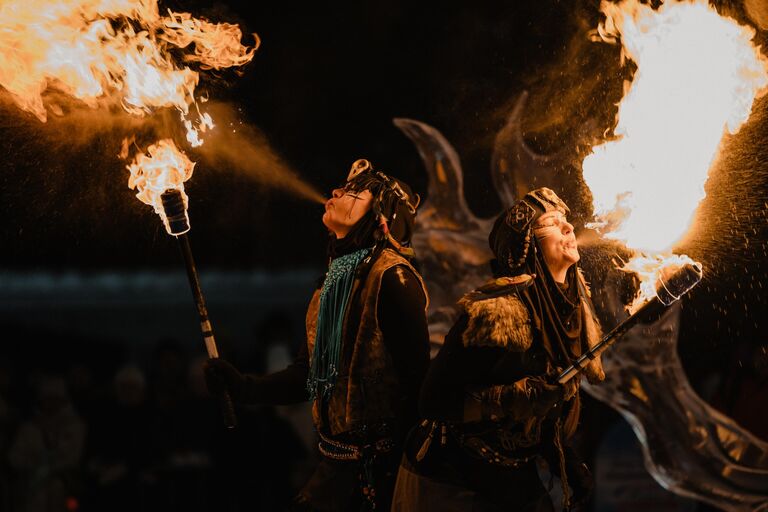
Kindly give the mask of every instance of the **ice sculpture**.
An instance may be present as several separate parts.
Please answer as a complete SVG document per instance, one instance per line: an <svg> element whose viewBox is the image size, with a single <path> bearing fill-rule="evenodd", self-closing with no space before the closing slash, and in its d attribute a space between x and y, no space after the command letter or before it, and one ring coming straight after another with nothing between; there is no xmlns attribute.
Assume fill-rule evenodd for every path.
<svg viewBox="0 0 768 512"><path fill-rule="evenodd" d="M704 402L692 389L677 357L677 342L680 325L680 309L677 305L652 324L635 327L626 337L603 356L607 379L599 386L583 386L587 392L620 412L632 426L643 447L647 469L662 486L675 493L700 500L729 511L768 511L768 443L761 441ZM462 168L455 150L436 129L418 121L397 118L394 123L415 143L429 176L427 200L417 219L418 225L414 243L431 296L429 318L432 341L441 342L455 316L454 304L461 295L489 277L487 237L492 221L476 218L464 201ZM565 197L579 197L582 183L561 170L572 163L567 151L548 156L535 154L524 142L520 122L526 98L524 93L518 100L505 127L497 134L492 161L492 177L503 206L507 207L526 191L546 185ZM611 265L612 246L606 244L594 244L583 249L582 267L593 284L594 302L603 323L608 330L626 315L618 291L626 277Z"/></svg>

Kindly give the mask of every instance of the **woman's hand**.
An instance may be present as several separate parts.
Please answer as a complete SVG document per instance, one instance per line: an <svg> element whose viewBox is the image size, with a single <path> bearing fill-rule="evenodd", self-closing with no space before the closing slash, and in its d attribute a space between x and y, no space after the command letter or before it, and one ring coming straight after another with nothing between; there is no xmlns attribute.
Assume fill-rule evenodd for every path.
<svg viewBox="0 0 768 512"><path fill-rule="evenodd" d="M207 388L210 393L215 396L219 396L228 391L234 399L241 393L244 382L244 377L235 367L225 360L220 358L210 358L203 365Z"/></svg>

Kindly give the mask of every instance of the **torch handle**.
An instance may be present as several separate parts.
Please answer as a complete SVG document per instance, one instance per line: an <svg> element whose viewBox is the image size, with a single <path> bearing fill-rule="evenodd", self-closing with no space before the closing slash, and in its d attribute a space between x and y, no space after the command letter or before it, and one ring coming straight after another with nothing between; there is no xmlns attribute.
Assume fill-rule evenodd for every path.
<svg viewBox="0 0 768 512"><path fill-rule="evenodd" d="M588 366L591 361L595 359L610 346L622 337L641 320L649 318L664 309L665 305L656 297L644 305L638 310L620 323L585 353L572 365L562 372L558 378L558 383L564 384L580 373Z"/></svg>
<svg viewBox="0 0 768 512"><path fill-rule="evenodd" d="M558 378L559 384L564 384L587 367L589 363L620 338L640 320L650 319L678 300L700 282L702 278L702 265L696 261L685 264L666 279L660 278L656 290L656 296L633 314L620 323L599 342L584 354L572 365L562 372Z"/></svg>
<svg viewBox="0 0 768 512"><path fill-rule="evenodd" d="M177 236L185 263L188 278L198 312L201 329L208 355L211 358L218 358L219 356L217 347L211 324L208 315L188 237L185 233ZM224 418L225 426L230 429L235 427L237 423L233 402L229 393L225 392L221 398L221 407Z"/></svg>

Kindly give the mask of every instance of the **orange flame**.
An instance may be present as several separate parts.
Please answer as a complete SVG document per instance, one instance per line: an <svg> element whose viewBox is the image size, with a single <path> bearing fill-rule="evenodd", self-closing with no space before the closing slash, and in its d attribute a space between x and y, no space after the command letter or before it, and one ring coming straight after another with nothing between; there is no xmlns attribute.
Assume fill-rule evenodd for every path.
<svg viewBox="0 0 768 512"><path fill-rule="evenodd" d="M144 116L160 108L176 108L187 131L187 141L194 147L203 144L200 134L214 127L213 118L202 110L194 92L200 78L198 71L176 64L171 51L186 50L184 61L198 64L201 69L219 69L242 66L252 59L257 46L247 47L241 44L242 34L238 26L226 23L213 23L169 10L167 16L160 16L157 0L3 0L0 7L0 85L6 89L20 108L32 113L44 123L49 111L60 112L60 108L44 96L47 91L60 92L80 100L91 107L118 103L130 114ZM170 228L159 197L167 189L180 189L186 208L187 200L183 183L191 177L194 165L168 138L148 147L148 155L139 154L128 167L130 172L129 187L138 190L137 198L155 208L170 234ZM128 141L124 141L121 157L128 157ZM195 115L190 118L192 107Z"/></svg>
<svg viewBox="0 0 768 512"><path fill-rule="evenodd" d="M640 293L644 301L655 296L656 279L664 266L680 264L679 256L664 257L689 229L696 208L705 195L704 184L725 130L734 134L750 115L753 103L768 84L768 61L752 42L755 31L719 14L704 0L668 1L655 10L637 0L624 0L616 4L603 1L601 8L607 19L597 30L601 40L623 43L622 57L634 61L637 66L632 82L628 84L617 114L616 139L595 147L583 163L584 178L592 192L596 221L593 226L607 237L625 242L628 247L651 254L628 264L626 269L637 272L643 281Z"/></svg>
<svg viewBox="0 0 768 512"><path fill-rule="evenodd" d="M136 197L144 203L153 206L154 210L161 218L169 234L172 234L161 200L161 194L170 189L180 190L186 210L188 198L184 190L184 184L192 175L195 164L183 152L179 150L171 139L164 139L155 144L148 147L147 154L138 154L132 163L127 167L130 173L129 188L137 190ZM127 154L127 141L124 141L123 154Z"/></svg>
<svg viewBox="0 0 768 512"><path fill-rule="evenodd" d="M0 6L0 83L9 92L18 106L45 121L48 116L43 93L50 90L62 92L96 108L101 103L118 102L131 114L142 116L158 108L171 107L177 108L188 131L188 141L194 146L202 143L198 134L213 126L210 116L200 112L195 96L195 89L199 80L198 72L175 63L170 51L174 48L193 50L184 58L188 62L198 62L202 69L218 69L243 65L251 60L256 48L243 46L240 42L242 34L238 26L225 23L217 24L193 18L190 14L168 11L168 16L160 16L156 0L4 0ZM197 117L193 121L187 117L193 104ZM56 111L55 105L47 105Z"/></svg>
<svg viewBox="0 0 768 512"><path fill-rule="evenodd" d="M695 263L691 258L686 255L677 255L673 254L667 256L658 254L649 256L639 255L633 258L622 267L622 270L633 273L639 278L640 282L639 290L637 295L627 309L631 312L635 311L647 301L656 296L656 291L658 284L661 279L666 279L686 264L694 264Z"/></svg>

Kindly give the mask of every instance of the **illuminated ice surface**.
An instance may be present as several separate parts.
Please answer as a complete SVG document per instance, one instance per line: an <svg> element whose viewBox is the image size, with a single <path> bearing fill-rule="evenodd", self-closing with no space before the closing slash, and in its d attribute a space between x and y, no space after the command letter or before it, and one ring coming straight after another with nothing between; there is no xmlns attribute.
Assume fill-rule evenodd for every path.
<svg viewBox="0 0 768 512"><path fill-rule="evenodd" d="M740 427L731 419L709 406L692 389L677 357L677 342L680 323L680 306L669 309L656 323L636 327L620 342L602 356L607 378L600 386L583 386L588 393L620 412L632 426L643 448L646 468L661 485L674 493L704 501L725 510L768 511L768 445ZM426 167L429 178L427 200L417 216L418 228L413 240L430 292L431 303L429 313L431 340L440 343L455 317L454 304L461 295L489 278L487 238L493 219L477 219L464 201L462 167L455 150L435 128L417 121L398 118L395 123L415 144ZM511 114L506 125L497 136L492 161L492 176L503 206L507 207L526 190L546 185L568 198L568 175L560 171L570 163L566 153L549 156L537 155L526 146L522 138L519 121L525 101L523 94ZM601 247L595 247L593 257L582 259L585 272L592 281L595 306L607 331L626 315L613 285L620 280L618 272L603 264L598 268L589 268L597 262L609 260L600 256Z"/></svg>

